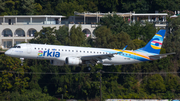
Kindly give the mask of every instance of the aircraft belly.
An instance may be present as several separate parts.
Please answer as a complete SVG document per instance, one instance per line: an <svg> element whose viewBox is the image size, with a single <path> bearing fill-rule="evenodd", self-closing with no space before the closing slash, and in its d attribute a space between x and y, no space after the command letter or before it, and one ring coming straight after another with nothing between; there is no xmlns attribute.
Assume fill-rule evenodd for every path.
<svg viewBox="0 0 180 101"><path fill-rule="evenodd" d="M116 56L110 59L105 59L103 60L103 64L112 64L116 65L119 64L117 65L130 64L142 62L140 61L132 58L128 58L123 56Z"/></svg>

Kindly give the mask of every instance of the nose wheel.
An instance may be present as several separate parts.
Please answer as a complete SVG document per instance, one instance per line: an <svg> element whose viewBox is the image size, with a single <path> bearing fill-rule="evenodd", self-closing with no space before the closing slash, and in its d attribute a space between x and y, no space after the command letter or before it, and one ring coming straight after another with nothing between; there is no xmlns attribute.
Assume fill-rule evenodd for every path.
<svg viewBox="0 0 180 101"><path fill-rule="evenodd" d="M88 71L91 71L91 67L89 65L87 68Z"/></svg>
<svg viewBox="0 0 180 101"><path fill-rule="evenodd" d="M23 66L24 58L20 58L21 62L21 66Z"/></svg>

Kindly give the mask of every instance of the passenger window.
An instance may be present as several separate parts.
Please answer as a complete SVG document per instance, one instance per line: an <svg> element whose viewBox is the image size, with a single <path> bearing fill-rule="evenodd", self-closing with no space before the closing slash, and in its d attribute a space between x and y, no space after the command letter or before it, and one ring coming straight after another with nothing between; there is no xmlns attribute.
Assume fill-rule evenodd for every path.
<svg viewBox="0 0 180 101"><path fill-rule="evenodd" d="M40 50L40 48L37 49Z"/></svg>
<svg viewBox="0 0 180 101"><path fill-rule="evenodd" d="M17 48L21 48L21 46L17 46Z"/></svg>
<svg viewBox="0 0 180 101"><path fill-rule="evenodd" d="M89 53L89 51L86 52Z"/></svg>
<svg viewBox="0 0 180 101"><path fill-rule="evenodd" d="M48 50L50 50L49 48Z"/></svg>
<svg viewBox="0 0 180 101"><path fill-rule="evenodd" d="M74 50L71 51L74 52Z"/></svg>
<svg viewBox="0 0 180 101"><path fill-rule="evenodd" d="M43 50L43 48L40 49Z"/></svg>
<svg viewBox="0 0 180 101"><path fill-rule="evenodd" d="M78 52L78 50L75 51Z"/></svg>
<svg viewBox="0 0 180 101"><path fill-rule="evenodd" d="M60 50L61 49L57 50L60 51Z"/></svg>
<svg viewBox="0 0 180 101"><path fill-rule="evenodd" d="M69 51L70 53L70 50Z"/></svg>
<svg viewBox="0 0 180 101"><path fill-rule="evenodd" d="M67 51L66 49L65 51Z"/></svg>
<svg viewBox="0 0 180 101"><path fill-rule="evenodd" d="M92 53L92 51L89 52Z"/></svg>
<svg viewBox="0 0 180 101"><path fill-rule="evenodd" d="M95 52L94 51L94 53L95 53Z"/></svg>
<svg viewBox="0 0 180 101"><path fill-rule="evenodd" d="M34 49L36 49L35 47Z"/></svg>
<svg viewBox="0 0 180 101"><path fill-rule="evenodd" d="M85 54L85 51L84 52Z"/></svg>
<svg viewBox="0 0 180 101"><path fill-rule="evenodd" d="M80 50L80 52L81 52L81 51Z"/></svg>
<svg viewBox="0 0 180 101"><path fill-rule="evenodd" d="M46 48L45 49L46 51Z"/></svg>
<svg viewBox="0 0 180 101"><path fill-rule="evenodd" d="M62 50L63 52L63 49Z"/></svg>

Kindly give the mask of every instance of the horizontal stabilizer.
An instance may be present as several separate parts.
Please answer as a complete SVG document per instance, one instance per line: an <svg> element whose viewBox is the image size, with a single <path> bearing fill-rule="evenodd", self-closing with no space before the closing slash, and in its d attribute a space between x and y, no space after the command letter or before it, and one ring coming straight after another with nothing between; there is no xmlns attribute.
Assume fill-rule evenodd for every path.
<svg viewBox="0 0 180 101"><path fill-rule="evenodd" d="M149 56L149 57L151 60L155 60L167 57L167 55L176 54L175 52L171 52L173 53L169 53L156 55Z"/></svg>

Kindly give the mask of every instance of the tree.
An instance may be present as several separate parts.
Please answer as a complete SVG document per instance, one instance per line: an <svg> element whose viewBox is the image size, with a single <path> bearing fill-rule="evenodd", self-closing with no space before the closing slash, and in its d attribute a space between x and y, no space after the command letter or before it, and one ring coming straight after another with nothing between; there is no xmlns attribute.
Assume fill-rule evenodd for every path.
<svg viewBox="0 0 180 101"><path fill-rule="evenodd" d="M56 30L55 34L56 32L56 37L59 42L63 45L68 45L68 44L69 30L68 32L69 28L66 26L60 26L58 30Z"/></svg>
<svg viewBox="0 0 180 101"><path fill-rule="evenodd" d="M146 86L148 93L149 91L151 95L152 94L155 93L153 94L164 93L166 90L166 85L165 87L164 81L161 75L157 74L153 75L148 77Z"/></svg>
<svg viewBox="0 0 180 101"><path fill-rule="evenodd" d="M42 93L36 90L37 89L31 89L33 90L28 90L21 94L18 92L12 92L10 96L9 94L10 98L9 99L13 101L17 101L15 100L22 101L26 101L24 100L29 101L42 101L46 100L51 101L53 100L54 101L58 99L51 96L47 95L49 94Z"/></svg>
<svg viewBox="0 0 180 101"><path fill-rule="evenodd" d="M122 9L120 9L124 12L134 11L138 13L140 13L149 12L151 5L150 7L150 3L149 0L130 0L126 1L122 1L121 3Z"/></svg>
<svg viewBox="0 0 180 101"><path fill-rule="evenodd" d="M167 37L164 42L164 47L165 47L167 52L176 52L175 58L179 59L180 57L180 48L179 43L180 45L179 41L180 43L180 37L179 39L180 35L180 31L179 27L180 23L179 24L180 20L180 17L178 17L178 18L170 20L169 24L168 25L169 30L170 28L170 33Z"/></svg>
<svg viewBox="0 0 180 101"><path fill-rule="evenodd" d="M35 7L34 0L19 0L20 5L19 8L21 12L19 13L25 15L30 15L34 14L34 9Z"/></svg>
<svg viewBox="0 0 180 101"><path fill-rule="evenodd" d="M52 44L59 45L60 43L57 39L55 35L56 35L55 32L55 27L51 28L52 27L43 27L43 28L40 32L36 32L35 35L35 37L29 41L32 43L47 44Z"/></svg>
<svg viewBox="0 0 180 101"><path fill-rule="evenodd" d="M1 58L0 60L0 64L1 64L0 68L2 71L2 73L0 79L1 90L2 92L15 91L24 92L25 89L29 87L29 82L30 78L23 72L27 72L29 69L29 68L25 63L22 67L21 65L21 61L19 59L10 57L9 56L1 55L0 58ZM12 71L14 72L11 72Z"/></svg>
<svg viewBox="0 0 180 101"><path fill-rule="evenodd" d="M127 45L128 45L128 49L134 49L134 46L132 40L131 40L129 35L127 33L123 32L121 32L117 34L113 35L111 32L110 28L107 28L106 26L102 26L98 28L95 31L96 40L95 44L96 42L96 47L109 48L115 48L119 49L123 48Z"/></svg>
<svg viewBox="0 0 180 101"><path fill-rule="evenodd" d="M110 12L113 12L118 10L118 6L120 1L116 0L110 1L112 0L99 0L99 5L98 6L100 11L103 12L108 12L106 11Z"/></svg>
<svg viewBox="0 0 180 101"><path fill-rule="evenodd" d="M4 15L1 13L5 11L5 3L1 0L0 1L0 13L1 11L0 15Z"/></svg>
<svg viewBox="0 0 180 101"><path fill-rule="evenodd" d="M113 34L117 34L121 32L121 31L126 32L128 32L129 28L130 28L128 23L126 19L125 21L121 16L120 18L117 14L113 14L113 16L109 15L105 16L106 17L101 18L101 20L100 24L103 26L107 26L107 28L110 28Z"/></svg>
<svg viewBox="0 0 180 101"><path fill-rule="evenodd" d="M82 32L82 30L81 26L77 26L77 27L74 25L73 25L70 30L70 34L68 43L69 43L70 46L86 46L85 35L86 34Z"/></svg>
<svg viewBox="0 0 180 101"><path fill-rule="evenodd" d="M131 37L132 41L134 39L140 39L144 41L145 42L149 42L154 35L155 35L156 31L156 29L153 24L152 24L148 22L147 21L145 25L143 25L139 22L134 22L136 23L132 23L130 27L131 30L128 30L127 32Z"/></svg>
<svg viewBox="0 0 180 101"><path fill-rule="evenodd" d="M34 6L34 13L35 15L42 14L39 12L42 12L42 7L39 3L35 3Z"/></svg>
<svg viewBox="0 0 180 101"><path fill-rule="evenodd" d="M103 26L99 27L99 28L95 30L96 41L95 44L96 42L96 47L102 47L106 48L104 47L110 48L113 47L114 49L114 46L109 46L111 47L107 46L109 45L109 42L113 42L111 40L113 36L109 27L108 29L106 26Z"/></svg>
<svg viewBox="0 0 180 101"><path fill-rule="evenodd" d="M3 15L16 15L20 12L18 12L19 4L19 0L13 0L15 1L10 0L6 0L5 2L4 0L5 7Z"/></svg>
<svg viewBox="0 0 180 101"><path fill-rule="evenodd" d="M69 2L64 2L57 4L56 9L56 14L60 14L68 17L74 15L74 11L81 12L85 11L83 10L83 6L82 5L78 5L78 2L76 1L72 1L74 2L71 2L67 3Z"/></svg>

